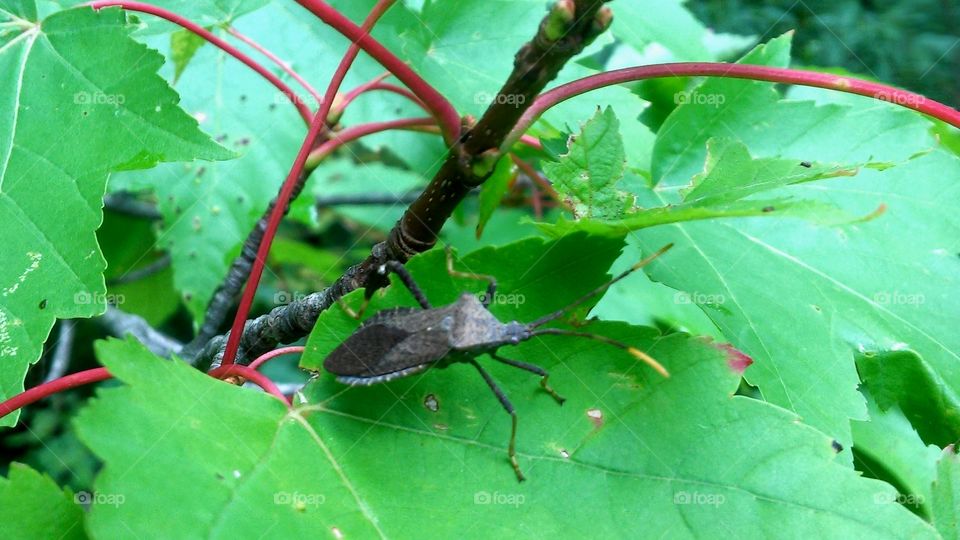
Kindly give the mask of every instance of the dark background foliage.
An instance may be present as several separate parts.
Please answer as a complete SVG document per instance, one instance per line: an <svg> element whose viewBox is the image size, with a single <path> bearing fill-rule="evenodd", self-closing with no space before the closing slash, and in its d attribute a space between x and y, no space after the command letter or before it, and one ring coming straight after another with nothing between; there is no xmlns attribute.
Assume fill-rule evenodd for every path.
<svg viewBox="0 0 960 540"><path fill-rule="evenodd" d="M687 6L702 21L717 31L753 35L764 41L790 30L796 30L794 54L795 63L812 66L843 67L855 73L896 84L954 105L960 102L960 88L955 77L960 70L960 3L949 0L707 0L687 2Z"/></svg>

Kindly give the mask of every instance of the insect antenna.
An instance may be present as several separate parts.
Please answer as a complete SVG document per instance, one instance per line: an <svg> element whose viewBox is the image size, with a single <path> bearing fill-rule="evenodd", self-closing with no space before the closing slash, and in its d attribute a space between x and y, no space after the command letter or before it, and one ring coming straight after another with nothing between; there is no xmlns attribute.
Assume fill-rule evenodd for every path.
<svg viewBox="0 0 960 540"><path fill-rule="evenodd" d="M670 377L669 373L663 365L646 353L636 348L619 341L597 334L581 332L555 328L547 328L531 332L533 336L548 334L563 335L582 337L605 343L624 350L631 355L649 366L660 374L665 377Z"/></svg>
<svg viewBox="0 0 960 540"><path fill-rule="evenodd" d="M567 312L594 296L601 293L618 281L622 280L633 272L645 266L664 253L673 247L672 243L664 246L651 255L635 264L625 271L604 284L591 291L560 310L544 316L528 324L527 327L531 329L539 327L560 317Z"/></svg>

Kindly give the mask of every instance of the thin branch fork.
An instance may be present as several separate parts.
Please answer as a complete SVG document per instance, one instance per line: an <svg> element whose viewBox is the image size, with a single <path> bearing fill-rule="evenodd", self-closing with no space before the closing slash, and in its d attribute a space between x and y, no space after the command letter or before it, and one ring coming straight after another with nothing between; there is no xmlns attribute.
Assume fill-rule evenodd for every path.
<svg viewBox="0 0 960 540"><path fill-rule="evenodd" d="M466 195L489 176L501 155L500 147L526 109L566 63L608 27L613 16L602 0L559 0L541 23L533 39L522 47L515 57L513 72L498 93L505 99L495 99L475 126L464 124L465 132L452 147L448 157L425 191L412 203L385 242L376 245L366 260L350 269L329 288L286 306L277 307L266 315L245 322L239 337L218 336L209 341L196 357L197 365L231 361L234 349L241 364L281 343L294 341L309 333L320 313L345 294L364 286L369 292L386 285L385 279L374 270L388 260L404 262L414 255L430 249L436 242L440 229ZM378 49L371 37L355 35L350 23L324 3L316 0L297 0L303 5L348 36L387 67L434 111L435 117L449 120L444 111L439 111L431 91L418 86L419 76L410 77L406 66L392 66L393 55ZM225 355L223 345L232 341L238 346Z"/></svg>
<svg viewBox="0 0 960 540"><path fill-rule="evenodd" d="M222 359L223 366L233 363L240 346L240 338L265 266L268 253L281 220L286 215L295 192L299 193L302 189L308 174L305 170L308 155L318 137L325 127L336 95L360 49L377 51L376 46L386 50L369 36L370 31L383 14L394 4L396 0L378 0L366 18L362 27L358 27L334 10L333 26L349 35L353 41L342 58L329 83L322 101L294 163L276 198L276 203L268 212L269 218L250 270L231 329ZM403 73L394 72L403 80ZM409 80L415 84L419 81L415 78ZM442 124L442 118L438 116L437 120Z"/></svg>

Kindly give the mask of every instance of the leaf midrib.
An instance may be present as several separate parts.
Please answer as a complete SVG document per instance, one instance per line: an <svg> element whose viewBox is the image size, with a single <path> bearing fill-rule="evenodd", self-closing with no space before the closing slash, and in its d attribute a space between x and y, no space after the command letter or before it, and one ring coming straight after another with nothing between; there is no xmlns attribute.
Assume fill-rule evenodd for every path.
<svg viewBox="0 0 960 540"><path fill-rule="evenodd" d="M516 455L535 461L544 461L562 463L615 476L660 482L669 484L680 483L734 492L739 494L753 497L760 501L802 509L848 520L861 525L869 529L884 533L889 532L878 528L874 522L859 519L857 516L838 513L830 510L755 492L739 486L698 479L678 477L667 477L614 469L569 458L559 458L542 455L524 453L517 450ZM312 437L316 434L303 413L324 413L380 427L486 449L500 453L503 449L471 439L463 438L375 420L332 409L322 405L309 405L295 408L285 417L293 417L308 429ZM327 457L337 468L338 474L342 471L331 453ZM329 452L328 448L323 444L324 452ZM367 507L361 507L366 516ZM789 448L784 448L779 450L784 453ZM773 454L767 457L771 459L778 454ZM316 435L318 445L322 443Z"/></svg>

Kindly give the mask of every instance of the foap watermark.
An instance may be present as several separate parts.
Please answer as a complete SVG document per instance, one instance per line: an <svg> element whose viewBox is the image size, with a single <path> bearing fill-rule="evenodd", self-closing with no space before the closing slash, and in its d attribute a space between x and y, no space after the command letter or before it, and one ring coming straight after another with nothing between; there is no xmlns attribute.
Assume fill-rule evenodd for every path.
<svg viewBox="0 0 960 540"><path fill-rule="evenodd" d="M77 305L99 305L106 304L116 306L121 305L125 303L125 297L123 294L105 293L97 292L93 293L86 291L82 291L74 294L74 303Z"/></svg>
<svg viewBox="0 0 960 540"><path fill-rule="evenodd" d="M899 305L908 306L918 306L925 303L925 295L921 293L909 293L898 291L881 291L874 294L874 302L879 305L888 306L895 306Z"/></svg>
<svg viewBox="0 0 960 540"><path fill-rule="evenodd" d="M120 106L125 103L125 94L110 94L99 91L94 92L80 91L75 93L73 97L74 103L80 105L101 105Z"/></svg>
<svg viewBox="0 0 960 540"><path fill-rule="evenodd" d="M922 506L925 502L925 498L923 495L915 494L907 494L892 492L883 492L874 494L874 504L899 504L909 506Z"/></svg>
<svg viewBox="0 0 960 540"><path fill-rule="evenodd" d="M674 94L674 102L677 106L689 104L697 105L710 106L718 108L725 104L726 98L724 94L716 93L704 93L694 90L681 91Z"/></svg>
<svg viewBox="0 0 960 540"><path fill-rule="evenodd" d="M274 493L274 504L278 505L293 506L300 508L305 508L309 506L319 506L325 504L325 495L318 493L303 493L295 491L291 492L282 491Z"/></svg>
<svg viewBox="0 0 960 540"><path fill-rule="evenodd" d="M87 506L98 505L104 505L118 507L125 503L125 496L121 494L81 491L74 494L74 502L79 505Z"/></svg>
<svg viewBox="0 0 960 540"><path fill-rule="evenodd" d="M674 303L680 305L696 304L697 305L721 305L725 303L726 299L725 295L718 293L706 293L696 292L678 291L674 296Z"/></svg>
<svg viewBox="0 0 960 540"><path fill-rule="evenodd" d="M501 105L509 105L515 107L519 107L525 104L526 100L526 96L522 94L501 94L497 93L493 94L486 92L479 92L474 95L474 103L481 105L490 105L494 104Z"/></svg>
<svg viewBox="0 0 960 540"><path fill-rule="evenodd" d="M725 503L725 495L717 493L705 493L697 492L679 491L674 494L674 504L681 505L704 505L717 507Z"/></svg>
<svg viewBox="0 0 960 540"><path fill-rule="evenodd" d="M502 505L518 507L526 502L524 494L518 493L502 493L498 491L491 492L485 491L479 491L474 494L474 504L481 505Z"/></svg>
<svg viewBox="0 0 960 540"><path fill-rule="evenodd" d="M880 91L872 96L875 100L884 101L901 106L915 108L921 106L926 103L926 98L919 95L887 91Z"/></svg>
<svg viewBox="0 0 960 540"><path fill-rule="evenodd" d="M273 105L285 105L291 103L295 105L305 105L312 108L316 103L310 98L305 98L299 95L295 94L291 96L281 92L274 92L272 102Z"/></svg>
<svg viewBox="0 0 960 540"><path fill-rule="evenodd" d="M273 296L273 300L276 305L286 305L303 300L307 295L300 292L276 291Z"/></svg>
<svg viewBox="0 0 960 540"><path fill-rule="evenodd" d="M522 305L526 302L525 295L518 293L506 293L496 292L489 300L489 305L510 305L517 306ZM486 291L478 294L477 297L479 301L484 302L488 300Z"/></svg>

